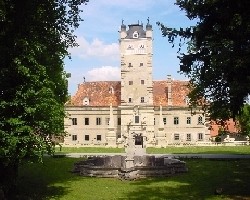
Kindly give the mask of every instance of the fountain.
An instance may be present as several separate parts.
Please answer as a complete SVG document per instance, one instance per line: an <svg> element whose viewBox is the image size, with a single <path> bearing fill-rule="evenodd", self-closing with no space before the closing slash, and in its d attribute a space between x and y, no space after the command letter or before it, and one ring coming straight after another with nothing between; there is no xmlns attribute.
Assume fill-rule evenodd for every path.
<svg viewBox="0 0 250 200"><path fill-rule="evenodd" d="M125 180L134 180L139 178L150 177L155 177L170 176L181 173L187 172L188 170L185 162L175 159L162 156L152 156L146 154L146 149L143 145L143 141L142 136L134 133L131 133L128 138L125 138L126 142L125 151L126 149L126 155L104 156L99 156L89 157L88 159L75 163L73 171L74 173L78 173L83 176L117 178Z"/></svg>

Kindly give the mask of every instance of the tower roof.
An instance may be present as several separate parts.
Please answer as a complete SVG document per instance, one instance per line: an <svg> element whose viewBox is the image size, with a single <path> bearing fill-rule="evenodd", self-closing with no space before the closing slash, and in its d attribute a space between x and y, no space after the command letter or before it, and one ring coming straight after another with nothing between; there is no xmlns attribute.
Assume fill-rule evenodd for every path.
<svg viewBox="0 0 250 200"><path fill-rule="evenodd" d="M136 32L138 33L138 37L136 38L146 38L146 32L147 31L143 30L143 25L141 24L132 24L127 26L129 26L129 30L128 28L126 39L130 39L135 38L134 35L135 31Z"/></svg>

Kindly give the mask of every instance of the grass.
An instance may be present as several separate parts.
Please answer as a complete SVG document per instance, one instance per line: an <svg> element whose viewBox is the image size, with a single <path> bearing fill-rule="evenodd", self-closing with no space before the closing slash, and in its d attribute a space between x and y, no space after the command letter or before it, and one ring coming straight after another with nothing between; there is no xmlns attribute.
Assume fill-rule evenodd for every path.
<svg viewBox="0 0 250 200"><path fill-rule="evenodd" d="M82 200L126 200L133 199L158 200L168 199L173 200L177 199L194 200L192 199L202 200L206 199L217 200L221 199L236 200L250 199L250 172L249 160L217 161L199 159L193 160L186 160L190 172L173 177L144 179L133 181L122 181L115 179L83 177L70 173L74 162L80 159L68 158L45 158L43 164L25 164L20 169L20 177L18 183L19 193L18 200L73 200L77 199ZM223 188L223 195L215 195L214 192L217 187Z"/></svg>
<svg viewBox="0 0 250 200"><path fill-rule="evenodd" d="M204 154L250 154L250 145L248 146L200 146L182 147L175 147L157 148L147 148L147 153L156 154L166 154L170 153L177 154L191 153Z"/></svg>
<svg viewBox="0 0 250 200"><path fill-rule="evenodd" d="M56 147L55 150L56 153L123 153L125 152L124 148L113 148L97 147L62 147L61 150L61 152L59 147Z"/></svg>
<svg viewBox="0 0 250 200"><path fill-rule="evenodd" d="M206 146L208 147L200 146L179 147L173 147L171 146L163 148L147 148L147 153L156 154L171 154L169 153L177 154L190 153L194 153L203 154L201 153L208 154L250 154L250 145L248 146ZM56 148L56 153L123 153L125 152L124 148L111 148L91 147L62 147L61 152L59 148Z"/></svg>

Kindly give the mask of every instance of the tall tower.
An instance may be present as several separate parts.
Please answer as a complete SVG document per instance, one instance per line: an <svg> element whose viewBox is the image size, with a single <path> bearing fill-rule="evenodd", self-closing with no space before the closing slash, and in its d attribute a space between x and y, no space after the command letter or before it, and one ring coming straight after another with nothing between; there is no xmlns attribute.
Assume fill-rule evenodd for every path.
<svg viewBox="0 0 250 200"><path fill-rule="evenodd" d="M126 32L126 26L123 24L121 25L120 38L121 69L121 105L153 105L152 82L152 26L148 23L146 26L146 32L143 28L143 24L136 24L128 25L128 29Z"/></svg>
<svg viewBox="0 0 250 200"><path fill-rule="evenodd" d="M152 88L153 90L152 73L152 25L149 25L149 19L146 26L146 30L144 30L143 24L134 24L128 25L128 31L125 26L122 22L120 33L120 44L121 66L121 134L126 137L130 136L131 134L143 136L143 140L145 141L149 135L154 133L154 120L153 97Z"/></svg>

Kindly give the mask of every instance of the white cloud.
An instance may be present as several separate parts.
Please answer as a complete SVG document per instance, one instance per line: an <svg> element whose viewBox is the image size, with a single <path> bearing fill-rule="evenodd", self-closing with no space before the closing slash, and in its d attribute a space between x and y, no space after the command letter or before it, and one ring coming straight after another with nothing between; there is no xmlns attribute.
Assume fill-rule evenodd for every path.
<svg viewBox="0 0 250 200"><path fill-rule="evenodd" d="M95 57L101 58L106 57L110 58L108 59L112 59L116 60L119 59L119 46L117 43L105 44L104 42L97 38L93 39L91 42L87 41L84 37L78 37L76 40L76 42L80 45L77 47L73 48L69 50L72 55L73 56L77 56L82 58Z"/></svg>
<svg viewBox="0 0 250 200"><path fill-rule="evenodd" d="M120 69L119 67L107 66L103 66L98 68L93 68L93 69L87 72L86 81L103 81L120 80L121 76L120 75Z"/></svg>

